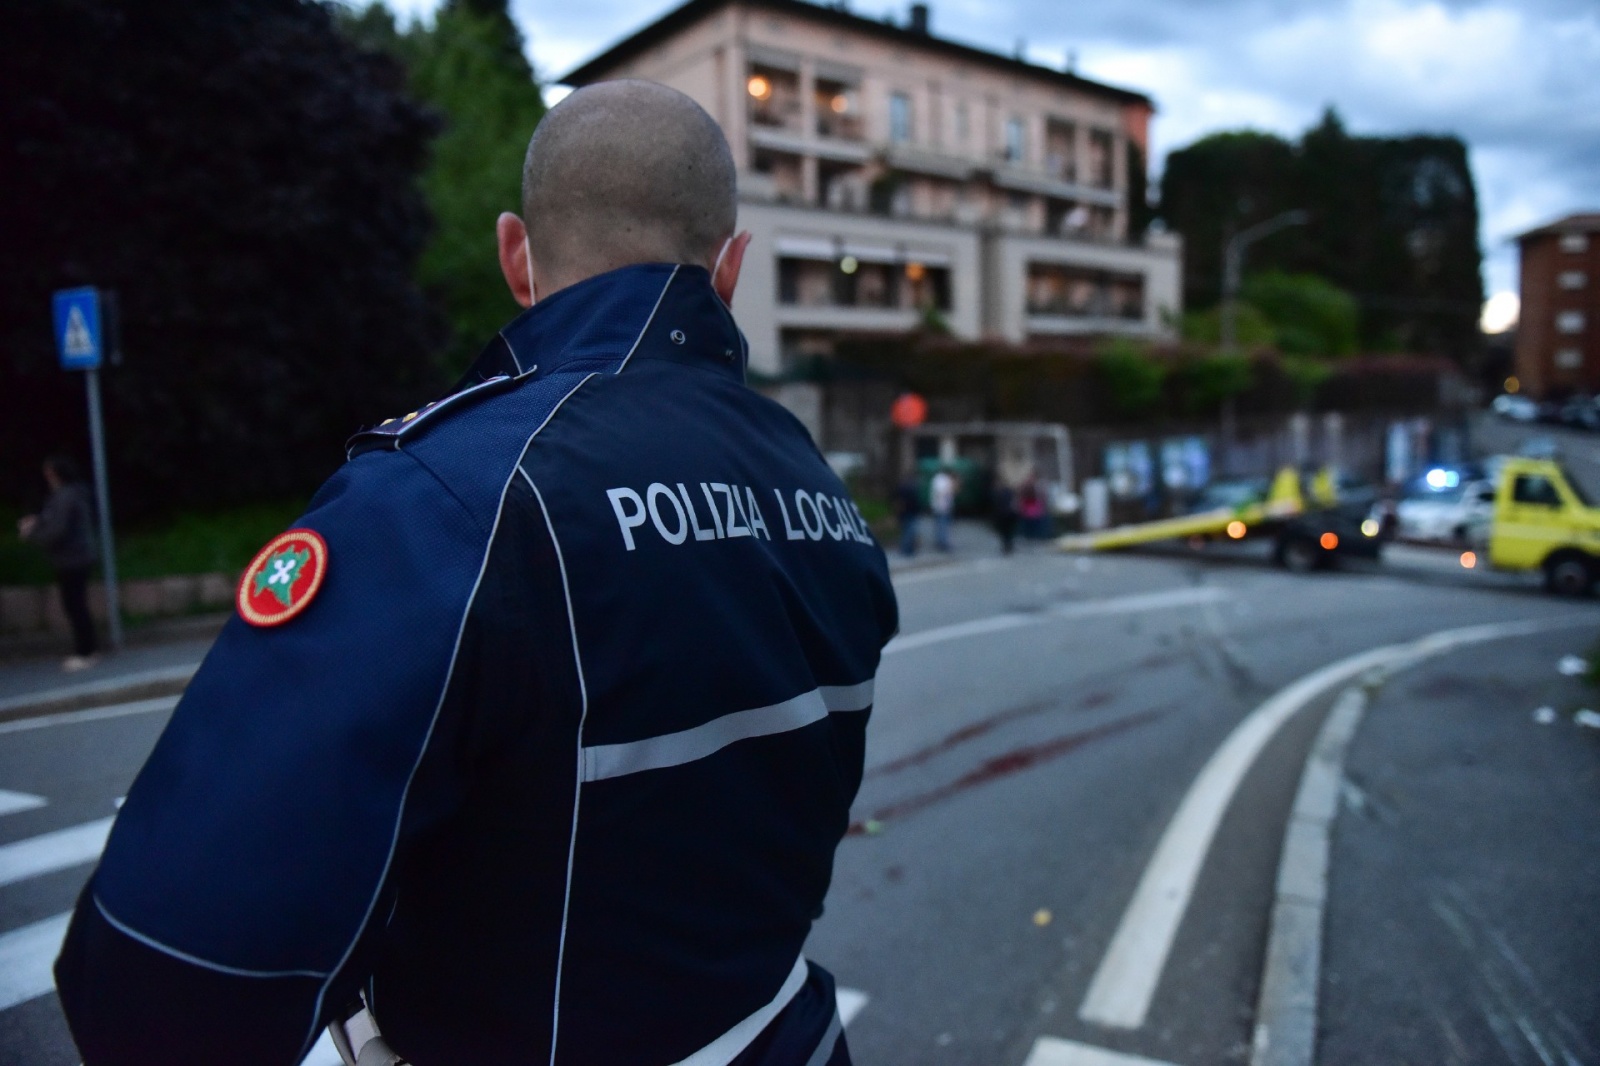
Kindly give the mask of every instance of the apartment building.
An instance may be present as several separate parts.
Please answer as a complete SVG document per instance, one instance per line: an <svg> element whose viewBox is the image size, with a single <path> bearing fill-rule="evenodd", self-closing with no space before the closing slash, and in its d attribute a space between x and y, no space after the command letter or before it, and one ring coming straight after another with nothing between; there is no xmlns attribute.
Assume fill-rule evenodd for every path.
<svg viewBox="0 0 1600 1066"><path fill-rule="evenodd" d="M1600 394L1600 213L1574 214L1519 236L1521 301L1515 355L1515 371L1525 391L1536 397L1563 396L1575 393Z"/></svg>
<svg viewBox="0 0 1600 1066"><path fill-rule="evenodd" d="M741 193L740 225L754 234L734 308L752 346L751 369L773 376L814 355L827 353L840 333L904 332L935 315L957 336L1021 341L1067 335L1167 336L1180 306L1180 244L1171 234L1129 241L1130 143L1147 159L1151 100L1142 94L940 38L931 33L928 5L912 4L903 23L860 17L845 8L792 0L690 0L562 78L572 87L628 76L659 81L694 97L724 127L738 167Z"/></svg>

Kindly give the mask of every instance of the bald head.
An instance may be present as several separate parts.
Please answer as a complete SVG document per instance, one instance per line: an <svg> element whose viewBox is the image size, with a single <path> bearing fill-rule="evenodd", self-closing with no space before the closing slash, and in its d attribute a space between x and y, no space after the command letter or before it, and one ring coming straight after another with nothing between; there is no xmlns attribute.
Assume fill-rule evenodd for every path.
<svg viewBox="0 0 1600 1066"><path fill-rule="evenodd" d="M537 272L550 277L553 289L626 265L649 262L694 263L710 266L724 240L732 234L736 219L736 174L729 147L717 123L688 96L653 82L627 80L602 83L576 90L544 116L530 142L523 171L522 207Z"/></svg>

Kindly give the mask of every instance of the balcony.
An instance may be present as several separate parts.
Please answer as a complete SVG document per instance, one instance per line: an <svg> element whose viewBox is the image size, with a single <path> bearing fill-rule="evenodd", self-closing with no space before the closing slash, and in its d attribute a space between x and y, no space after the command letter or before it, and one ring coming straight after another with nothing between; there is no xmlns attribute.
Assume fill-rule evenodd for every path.
<svg viewBox="0 0 1600 1066"><path fill-rule="evenodd" d="M852 142L865 141L865 125L861 115L860 93L859 86L853 82L837 79L818 77L814 85L815 134L822 139Z"/></svg>
<svg viewBox="0 0 1600 1066"><path fill-rule="evenodd" d="M1064 180L1059 170L1042 169L1004 163L994 167L993 178L995 185L1008 190L1039 194L1055 198L1110 207L1121 206L1121 195L1113 189L1092 187Z"/></svg>
<svg viewBox="0 0 1600 1066"><path fill-rule="evenodd" d="M1145 316L1145 279L1144 275L1054 264L1033 263L1028 266L1026 303L1030 332L1073 332L1075 322L1080 326L1089 322L1141 323Z"/></svg>
<svg viewBox="0 0 1600 1066"><path fill-rule="evenodd" d="M751 63L746 83L750 122L753 129L781 131L803 137L804 133L801 117L802 101L798 76L793 72L758 63Z"/></svg>

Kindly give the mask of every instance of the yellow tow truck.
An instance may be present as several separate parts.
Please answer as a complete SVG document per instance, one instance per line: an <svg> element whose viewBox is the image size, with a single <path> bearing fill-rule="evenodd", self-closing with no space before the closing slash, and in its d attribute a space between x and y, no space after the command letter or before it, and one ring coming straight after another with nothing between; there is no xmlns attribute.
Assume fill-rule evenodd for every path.
<svg viewBox="0 0 1600 1066"><path fill-rule="evenodd" d="M1550 459L1508 458L1499 471L1493 514L1489 527L1488 556L1490 566L1507 571L1543 570L1547 589L1565 595L1587 595L1600 577L1600 508L1593 507L1558 463Z"/></svg>
<svg viewBox="0 0 1600 1066"><path fill-rule="evenodd" d="M1332 566L1339 557L1353 555L1376 559L1379 553L1379 523L1367 520L1367 502L1341 500L1335 473L1326 467L1303 484L1301 476L1292 466L1278 471L1265 495L1236 506L1059 537L1057 549L1072 552L1115 550L1171 540L1188 540L1195 545L1213 540L1239 541L1249 537L1270 536L1274 541L1273 558L1280 565L1297 572Z"/></svg>
<svg viewBox="0 0 1600 1066"><path fill-rule="evenodd" d="M1379 546L1379 522L1340 505L1337 483L1330 469L1318 473L1304 492L1297 472L1287 467L1279 471L1265 499L1238 508L1218 510L1060 537L1056 547L1067 552L1110 550L1184 538L1241 538L1263 534L1275 537L1274 559L1291 570L1304 571L1331 564L1340 554L1357 554L1376 559ZM1548 590L1565 595L1587 595L1600 579L1600 508L1593 506L1555 460L1517 457L1506 459L1499 472L1493 514L1487 528L1487 562L1495 569L1514 572L1542 571ZM1460 558L1464 567L1476 568L1477 554L1469 550Z"/></svg>

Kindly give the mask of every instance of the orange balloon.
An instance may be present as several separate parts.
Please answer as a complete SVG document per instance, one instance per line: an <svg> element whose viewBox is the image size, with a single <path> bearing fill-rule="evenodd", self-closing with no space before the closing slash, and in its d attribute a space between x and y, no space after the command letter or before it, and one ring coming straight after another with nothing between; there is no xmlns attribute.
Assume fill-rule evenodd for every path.
<svg viewBox="0 0 1600 1066"><path fill-rule="evenodd" d="M924 398L914 393L905 393L897 397L891 408L891 419L896 426L903 429L910 428L923 424L927 416L927 404Z"/></svg>

